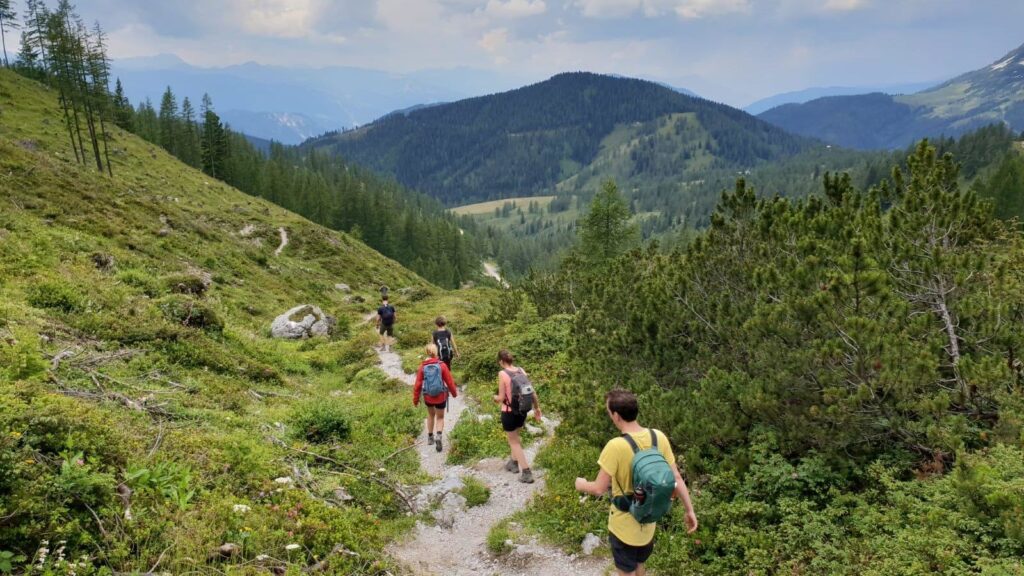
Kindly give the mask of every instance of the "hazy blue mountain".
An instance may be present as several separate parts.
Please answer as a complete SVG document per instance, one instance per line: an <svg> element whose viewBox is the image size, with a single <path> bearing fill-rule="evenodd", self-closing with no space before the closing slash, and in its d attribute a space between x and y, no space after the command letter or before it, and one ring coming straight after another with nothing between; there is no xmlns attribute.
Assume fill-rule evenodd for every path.
<svg viewBox="0 0 1024 576"><path fill-rule="evenodd" d="M988 66L959 76L929 89L912 94L895 96L876 94L822 98L802 104L788 104L763 112L759 117L789 131L849 147L864 149L890 149L904 147L923 137L958 136L988 124L1003 123L1018 131L1024 130L1024 44Z"/></svg>
<svg viewBox="0 0 1024 576"><path fill-rule="evenodd" d="M120 60L113 64L113 76L121 78L127 95L134 102L149 97L156 105L168 84L172 87L180 102L186 95L198 105L203 93L210 93L217 111L221 111L236 130L259 137L293 144L326 131L362 125L393 111L429 102L450 101L509 88L507 82L491 72L465 68L449 70L427 70L403 74L351 67L310 68L269 66L253 63L217 68L204 68L191 65L172 55L161 55L156 57Z"/></svg>
<svg viewBox="0 0 1024 576"><path fill-rule="evenodd" d="M863 86L844 86L814 87L782 93L758 100L743 108L747 112L754 115L760 114L768 110L782 105L794 103L799 104L824 97L837 96L848 96L874 93L897 94L911 94L935 86L940 82L925 82Z"/></svg>
<svg viewBox="0 0 1024 576"><path fill-rule="evenodd" d="M263 139L294 145L338 128L332 120L323 117L315 118L300 113L278 112L255 112L237 109L220 112L221 118L234 129L245 134L256 135Z"/></svg>

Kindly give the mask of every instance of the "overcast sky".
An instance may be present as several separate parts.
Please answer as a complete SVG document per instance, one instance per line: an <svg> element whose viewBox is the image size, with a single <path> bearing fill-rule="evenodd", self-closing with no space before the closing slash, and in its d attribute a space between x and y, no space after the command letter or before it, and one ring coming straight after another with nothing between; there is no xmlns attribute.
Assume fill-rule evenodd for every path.
<svg viewBox="0 0 1024 576"><path fill-rule="evenodd" d="M1024 0L177 0L173 1L77 0L78 10L87 21L99 20L110 33L111 56L121 58L171 53L195 65L218 66L248 62L295 66L350 65L398 72L464 66L490 70L517 82L539 81L561 71L584 70L650 78L690 89L706 97L739 106L776 93L814 86L854 86L939 80L994 62L998 57L1024 43Z"/></svg>

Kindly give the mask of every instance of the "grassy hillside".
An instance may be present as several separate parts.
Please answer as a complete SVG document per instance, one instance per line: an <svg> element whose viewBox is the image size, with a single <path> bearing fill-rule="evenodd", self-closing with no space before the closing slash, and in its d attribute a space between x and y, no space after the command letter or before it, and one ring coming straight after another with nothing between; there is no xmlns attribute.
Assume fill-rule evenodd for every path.
<svg viewBox="0 0 1024 576"><path fill-rule="evenodd" d="M373 294L382 282L404 293L399 302L428 295L437 288L342 233L332 232L208 178L138 138L116 130L111 141L114 179L75 164L60 118L56 94L6 71L0 71L0 496L0 551L33 562L39 549L50 548L45 569L64 574L73 560L78 574L142 571L264 573L271 567L318 567L328 574L381 573L391 567L381 550L393 535L410 524L394 487L419 478L415 455L395 452L407 446L420 421L408 406L407 393L373 368L370 332L351 328L372 308ZM292 342L269 339L269 321L295 305L316 304L339 320L331 339ZM278 256L282 228L290 240ZM69 561L58 563L58 546ZM220 555L218 546L238 545Z"/></svg>

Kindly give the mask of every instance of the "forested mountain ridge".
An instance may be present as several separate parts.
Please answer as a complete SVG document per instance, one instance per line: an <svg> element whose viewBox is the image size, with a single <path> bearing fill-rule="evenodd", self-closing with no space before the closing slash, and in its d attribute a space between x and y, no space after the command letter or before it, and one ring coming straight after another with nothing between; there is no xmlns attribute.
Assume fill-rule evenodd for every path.
<svg viewBox="0 0 1024 576"><path fill-rule="evenodd" d="M1024 44L986 67L966 73L929 89L912 94L894 96L880 93L822 98L802 104L788 104L763 112L758 117L792 132L820 139L838 145L862 149L892 149L906 146L923 137L956 136L995 122L1003 122L1018 131L1024 130Z"/></svg>
<svg viewBox="0 0 1024 576"><path fill-rule="evenodd" d="M404 184L429 194L450 205L535 194L573 185L566 182L589 168L596 180L615 175L594 164L609 146L617 146L626 157L615 170L632 178L622 186L649 186L650 167L658 157L666 176L678 181L710 170L744 168L790 156L817 146L813 141L790 135L737 109L680 93L652 82L579 72L559 74L546 81L511 91L389 116L357 130L324 136L305 143L308 148L330 150L351 161L394 176Z"/></svg>

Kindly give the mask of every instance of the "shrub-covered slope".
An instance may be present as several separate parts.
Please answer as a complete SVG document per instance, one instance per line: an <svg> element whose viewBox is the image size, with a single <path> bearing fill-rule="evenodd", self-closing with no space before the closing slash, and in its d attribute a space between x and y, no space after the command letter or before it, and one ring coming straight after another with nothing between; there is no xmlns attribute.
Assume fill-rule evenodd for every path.
<svg viewBox="0 0 1024 576"><path fill-rule="evenodd" d="M409 523L394 487L419 475L415 455L388 456L406 446L420 422L409 407L404 387L394 388L373 365L370 333L349 329L367 313L380 283L419 297L436 289L420 278L344 234L333 232L215 181L181 164L157 147L118 130L110 142L114 179L75 164L54 91L0 70L0 555L0 559L40 563L38 552L48 547L45 568L64 574L73 560L77 574L147 571L259 573L276 566L317 567L330 574L377 573L389 568L381 550L390 537ZM339 318L331 339L286 342L268 338L272 318L299 304L315 304Z"/></svg>

